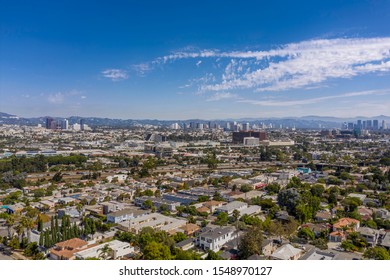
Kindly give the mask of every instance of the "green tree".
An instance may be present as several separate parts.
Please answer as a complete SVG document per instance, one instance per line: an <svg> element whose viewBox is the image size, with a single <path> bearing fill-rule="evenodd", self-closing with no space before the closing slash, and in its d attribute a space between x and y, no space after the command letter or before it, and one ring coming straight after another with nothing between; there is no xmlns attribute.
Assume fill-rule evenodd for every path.
<svg viewBox="0 0 390 280"><path fill-rule="evenodd" d="M194 252L190 251L185 251L180 249L176 249L175 254L175 259L178 260L200 260L200 256Z"/></svg>
<svg viewBox="0 0 390 280"><path fill-rule="evenodd" d="M220 212L217 217L216 222L215 220L215 224L222 226L227 225L228 221L228 214L224 212Z"/></svg>
<svg viewBox="0 0 390 280"><path fill-rule="evenodd" d="M208 250L208 254L206 258L206 260L223 260L223 258L217 253L211 250Z"/></svg>
<svg viewBox="0 0 390 280"><path fill-rule="evenodd" d="M298 232L298 237L303 238L307 240L313 240L315 239L315 235L313 231L308 228L304 227L305 228L301 228Z"/></svg>
<svg viewBox="0 0 390 280"><path fill-rule="evenodd" d="M390 256L389 252L385 249L380 247L374 247L366 250L363 256L368 259L381 260L390 260Z"/></svg>
<svg viewBox="0 0 390 280"><path fill-rule="evenodd" d="M259 226L252 226L241 238L238 248L239 251L238 256L241 259L246 259L250 256L255 254L260 255L262 252L263 232L261 227Z"/></svg>
<svg viewBox="0 0 390 280"><path fill-rule="evenodd" d="M272 183L268 184L265 188L265 190L270 194L275 194L279 193L279 192L281 188L281 186L277 183Z"/></svg>
<svg viewBox="0 0 390 280"><path fill-rule="evenodd" d="M253 188L253 187L247 184L243 184L240 188L240 191L246 193L254 189Z"/></svg>
<svg viewBox="0 0 390 280"><path fill-rule="evenodd" d="M112 252L113 254L113 249L108 245L110 244L106 244L101 248L97 250L100 251L99 256L98 254L99 259L107 260L110 256L111 258Z"/></svg>
<svg viewBox="0 0 390 280"><path fill-rule="evenodd" d="M34 229L35 225L34 221L30 218L26 216L23 216L21 219L21 223L23 226L27 231L27 237L29 242L31 240L30 236L31 234L31 230Z"/></svg>
<svg viewBox="0 0 390 280"><path fill-rule="evenodd" d="M152 241L144 247L143 252L143 259L148 260L168 260L172 259L172 255L169 247L163 244Z"/></svg>
<svg viewBox="0 0 390 280"><path fill-rule="evenodd" d="M18 238L16 237L14 237L9 241L8 246L9 246L13 249L19 249L20 247L20 242Z"/></svg>
<svg viewBox="0 0 390 280"><path fill-rule="evenodd" d="M63 177L62 173L60 171L56 173L55 174L52 178L52 181L55 182L61 182Z"/></svg>
<svg viewBox="0 0 390 280"><path fill-rule="evenodd" d="M9 215L6 219L6 223L5 223L7 227L8 233L8 238L11 239L12 235L11 230L13 227L15 223L15 216L13 215Z"/></svg>
<svg viewBox="0 0 390 280"><path fill-rule="evenodd" d="M152 201L148 199L149 200L145 200L142 205L144 209L150 209L154 206L153 205Z"/></svg>
<svg viewBox="0 0 390 280"><path fill-rule="evenodd" d="M184 233L180 232L177 232L173 237L175 241L176 242L180 242L187 239L187 237Z"/></svg>

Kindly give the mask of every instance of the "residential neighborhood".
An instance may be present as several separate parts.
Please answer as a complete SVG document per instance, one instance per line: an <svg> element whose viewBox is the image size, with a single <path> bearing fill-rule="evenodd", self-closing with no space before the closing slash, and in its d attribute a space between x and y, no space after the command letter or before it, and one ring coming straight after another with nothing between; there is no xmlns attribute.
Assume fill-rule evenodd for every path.
<svg viewBox="0 0 390 280"><path fill-rule="evenodd" d="M44 259L51 260L104 259L165 259L336 260L390 259L390 134L388 129L363 131L359 134L347 134L348 130L301 130L294 128L277 129L261 124L244 124L257 132L252 134L263 139L249 145L245 132L240 125L206 124L200 126L190 124L181 129L156 126L140 126L127 129L94 127L82 130L70 130L14 125L0 125L0 259Z"/></svg>

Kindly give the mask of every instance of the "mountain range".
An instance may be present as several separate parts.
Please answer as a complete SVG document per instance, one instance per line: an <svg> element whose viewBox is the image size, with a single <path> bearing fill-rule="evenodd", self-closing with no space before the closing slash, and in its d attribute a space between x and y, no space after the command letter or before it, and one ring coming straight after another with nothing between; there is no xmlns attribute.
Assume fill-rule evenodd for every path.
<svg viewBox="0 0 390 280"><path fill-rule="evenodd" d="M277 128L282 127L311 128L340 128L342 123L347 122L352 122L356 123L357 120L379 120L380 124L384 120L386 123L390 122L390 117L381 115L380 116L368 117L359 116L350 118L343 118L324 116L311 116L295 117L273 118L251 118L229 119L207 120L198 119L180 120L168 120L146 119L139 120L135 119L116 119L96 117L88 117L72 116L67 118L70 124L78 123L82 118L85 123L92 127L104 126L109 127L129 127L141 125L169 126L174 123L179 123L179 124L195 122L196 123L206 123L210 122L223 124L227 122L237 121L238 122L248 122L252 124L261 124L263 123L267 125L272 124L272 126ZM32 126L40 124L45 125L47 116L27 118L0 112L0 124L5 124L28 125ZM61 116L57 119L63 119Z"/></svg>

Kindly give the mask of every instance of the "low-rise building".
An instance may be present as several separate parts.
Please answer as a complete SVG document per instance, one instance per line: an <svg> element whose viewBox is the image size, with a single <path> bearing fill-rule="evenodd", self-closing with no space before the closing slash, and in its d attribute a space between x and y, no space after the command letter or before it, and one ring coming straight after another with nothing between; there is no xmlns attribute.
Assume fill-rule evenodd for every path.
<svg viewBox="0 0 390 280"><path fill-rule="evenodd" d="M228 203L220 207L216 208L216 212L218 213L223 212L228 213L226 214L231 215L235 209L236 210L241 211L248 207L248 204L240 201L235 201Z"/></svg>
<svg viewBox="0 0 390 280"><path fill-rule="evenodd" d="M379 232L380 231L371 228L365 227L359 227L361 228L357 229L357 232L359 232L361 236L365 238L367 242L370 246L376 246L377 242L378 242Z"/></svg>
<svg viewBox="0 0 390 280"><path fill-rule="evenodd" d="M176 211L176 207L180 206L180 202L177 202L161 198L150 197L146 196L141 196L143 197L138 197L134 199L134 204L138 206L143 206L143 205L145 201L150 200L154 206L158 209L162 206L167 207L168 210L171 211Z"/></svg>
<svg viewBox="0 0 390 280"><path fill-rule="evenodd" d="M83 259L92 258L116 259L120 259L124 257L129 256L134 252L134 248L128 243L117 240L113 240L106 243L99 244L99 245L83 249L75 253L74 254L75 258L85 260ZM109 249L106 256L104 256L103 249L107 245Z"/></svg>
<svg viewBox="0 0 390 280"><path fill-rule="evenodd" d="M295 260L299 259L302 255L303 254L303 250L296 248L289 244L285 244L279 248L271 255L271 259L278 260Z"/></svg>
<svg viewBox="0 0 390 280"><path fill-rule="evenodd" d="M149 211L142 210L128 209L124 209L122 210L121 210L107 214L107 222L115 223L119 223L133 219L149 213Z"/></svg>
<svg viewBox="0 0 390 280"><path fill-rule="evenodd" d="M158 213L152 213L150 214L142 215L129 220L119 223L119 228L125 231L132 232L136 234L144 227L150 227L171 233L178 231L184 231L179 229L188 222L187 221L166 216L162 215Z"/></svg>
<svg viewBox="0 0 390 280"><path fill-rule="evenodd" d="M81 250L86 249L89 243L85 241L78 238L74 238L62 242L56 243L54 248L50 250L50 253L49 257L50 259L59 260L70 260L75 259L75 258L74 254L80 251Z"/></svg>

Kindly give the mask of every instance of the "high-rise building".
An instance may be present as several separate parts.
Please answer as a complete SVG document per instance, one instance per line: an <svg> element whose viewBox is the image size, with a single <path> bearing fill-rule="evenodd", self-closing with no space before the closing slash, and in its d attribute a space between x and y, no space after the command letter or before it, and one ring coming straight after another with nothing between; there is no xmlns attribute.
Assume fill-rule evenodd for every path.
<svg viewBox="0 0 390 280"><path fill-rule="evenodd" d="M66 119L65 119L61 121L61 129L66 130L70 129L69 128L69 121Z"/></svg>
<svg viewBox="0 0 390 280"><path fill-rule="evenodd" d="M363 121L362 123L362 127L363 129L367 129L367 121Z"/></svg>
<svg viewBox="0 0 390 280"><path fill-rule="evenodd" d="M46 129L51 129L51 123L53 122L53 118L49 117L47 117L46 120Z"/></svg>
<svg viewBox="0 0 390 280"><path fill-rule="evenodd" d="M85 122L84 119L80 119L80 129L83 130L84 130L84 126Z"/></svg>
<svg viewBox="0 0 390 280"><path fill-rule="evenodd" d="M378 130L379 128L379 121L377 120L373 120L373 128L374 130Z"/></svg>
<svg viewBox="0 0 390 280"><path fill-rule="evenodd" d="M362 129L363 128L362 125L362 120L358 120L357 123L357 129Z"/></svg>
<svg viewBox="0 0 390 280"><path fill-rule="evenodd" d="M250 129L250 124L248 123L243 123L242 128L243 131L249 131Z"/></svg>
<svg viewBox="0 0 390 280"><path fill-rule="evenodd" d="M373 128L372 121L373 120L367 120L366 123L366 128L370 130L371 129Z"/></svg>
<svg viewBox="0 0 390 280"><path fill-rule="evenodd" d="M382 130L386 130L387 129L387 125L384 119L382 122L382 127L381 125Z"/></svg>

